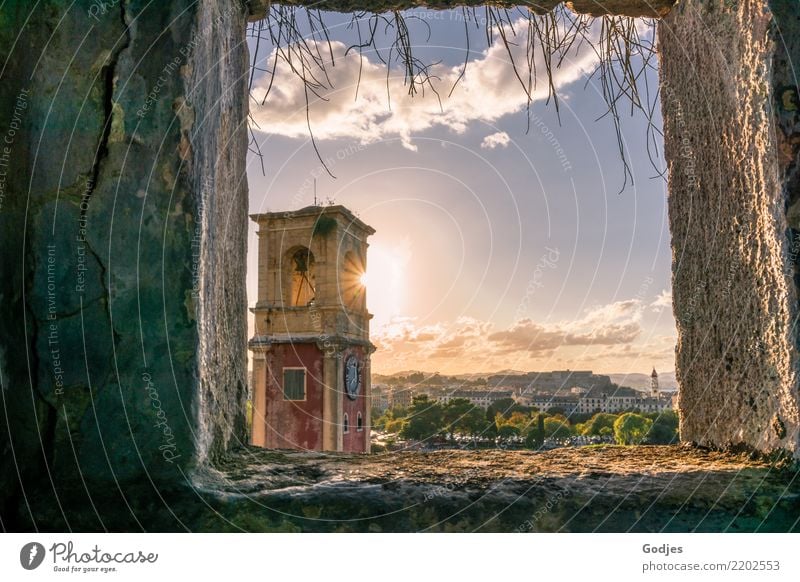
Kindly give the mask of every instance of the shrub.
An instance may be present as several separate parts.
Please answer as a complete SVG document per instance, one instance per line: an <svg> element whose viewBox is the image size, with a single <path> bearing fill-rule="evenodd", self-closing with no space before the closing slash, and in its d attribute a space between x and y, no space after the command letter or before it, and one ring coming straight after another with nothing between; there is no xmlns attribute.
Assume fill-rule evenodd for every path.
<svg viewBox="0 0 800 582"><path fill-rule="evenodd" d="M621 445L629 445L642 443L646 437L652 426L653 421L639 414L633 413L624 413L618 417L614 423L614 434L616 442Z"/></svg>

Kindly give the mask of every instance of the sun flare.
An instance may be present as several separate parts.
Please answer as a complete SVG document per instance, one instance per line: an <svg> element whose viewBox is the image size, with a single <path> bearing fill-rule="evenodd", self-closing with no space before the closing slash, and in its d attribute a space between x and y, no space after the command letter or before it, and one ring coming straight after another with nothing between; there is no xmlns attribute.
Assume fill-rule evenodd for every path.
<svg viewBox="0 0 800 582"><path fill-rule="evenodd" d="M375 243L370 246L367 271L361 275L360 281L367 289L367 305L370 312L374 315L373 326L379 328L388 323L394 317L400 315L405 307L406 292L408 285L407 266L410 260L410 244L404 240L401 244L391 246L381 243Z"/></svg>

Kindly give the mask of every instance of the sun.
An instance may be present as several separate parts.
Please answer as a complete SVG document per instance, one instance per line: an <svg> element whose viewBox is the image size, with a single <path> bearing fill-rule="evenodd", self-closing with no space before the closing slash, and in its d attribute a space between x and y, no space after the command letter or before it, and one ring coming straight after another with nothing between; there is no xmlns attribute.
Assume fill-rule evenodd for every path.
<svg viewBox="0 0 800 582"><path fill-rule="evenodd" d="M402 311L405 307L407 289L409 285L407 267L410 261L410 245L406 240L391 246L385 243L377 241L370 245L368 253L368 265L366 271L360 275L359 282L366 288L367 308L374 316L372 325L377 329L389 323L393 317L402 315Z"/></svg>

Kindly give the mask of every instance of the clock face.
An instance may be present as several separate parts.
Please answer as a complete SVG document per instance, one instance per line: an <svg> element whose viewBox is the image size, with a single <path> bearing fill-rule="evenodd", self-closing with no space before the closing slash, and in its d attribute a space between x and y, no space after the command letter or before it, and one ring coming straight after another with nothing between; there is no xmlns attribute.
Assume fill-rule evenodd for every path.
<svg viewBox="0 0 800 582"><path fill-rule="evenodd" d="M346 359L344 372L345 388L347 395L350 399L355 400L357 397L361 386L361 382L359 376L359 367L357 358L351 355Z"/></svg>

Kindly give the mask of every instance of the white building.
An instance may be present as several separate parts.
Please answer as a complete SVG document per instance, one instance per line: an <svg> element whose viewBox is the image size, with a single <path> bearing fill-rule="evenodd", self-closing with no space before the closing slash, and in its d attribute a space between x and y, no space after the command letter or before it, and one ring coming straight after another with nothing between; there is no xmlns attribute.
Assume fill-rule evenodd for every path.
<svg viewBox="0 0 800 582"><path fill-rule="evenodd" d="M616 413L628 410L637 410L644 413L660 412L673 409L672 398L667 396L652 397L648 396L609 396L600 394L587 396L579 399L576 410L578 413L589 414L597 412L612 413Z"/></svg>
<svg viewBox="0 0 800 582"><path fill-rule="evenodd" d="M541 411L546 412L553 408L557 408L563 410L565 416L569 416L577 411L580 400L576 398L552 396L546 395L539 395L530 398L530 405L536 407Z"/></svg>

